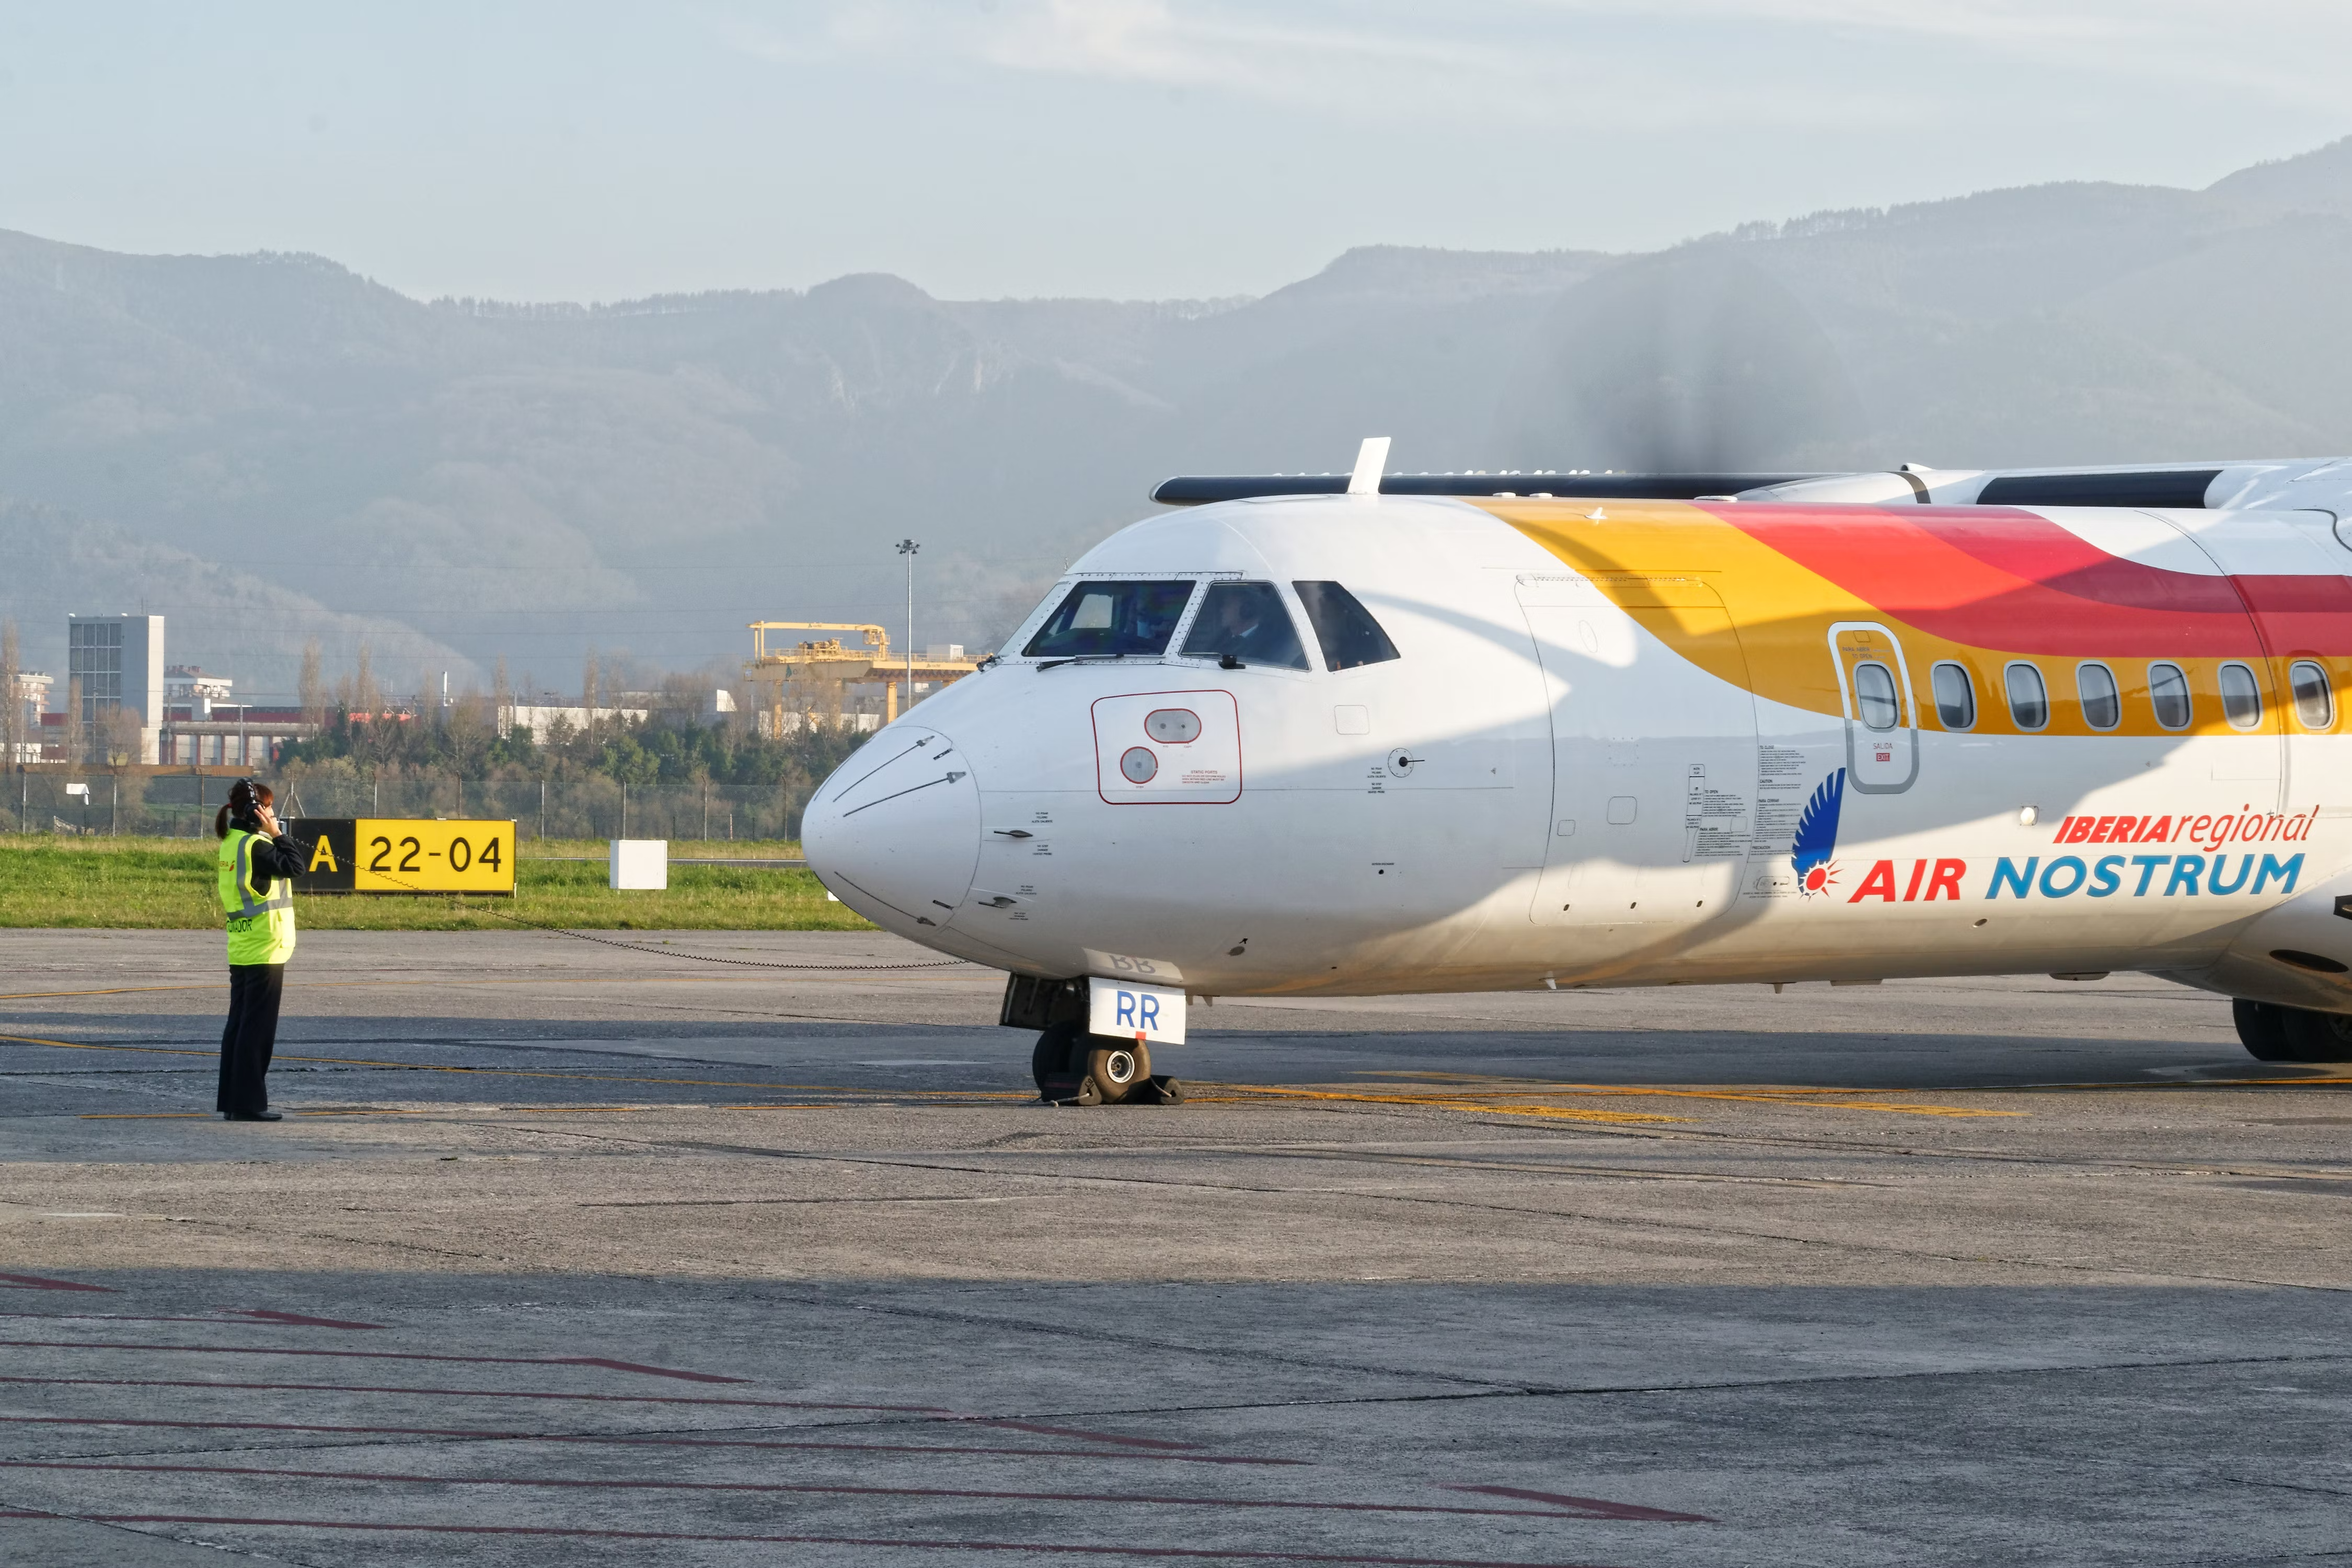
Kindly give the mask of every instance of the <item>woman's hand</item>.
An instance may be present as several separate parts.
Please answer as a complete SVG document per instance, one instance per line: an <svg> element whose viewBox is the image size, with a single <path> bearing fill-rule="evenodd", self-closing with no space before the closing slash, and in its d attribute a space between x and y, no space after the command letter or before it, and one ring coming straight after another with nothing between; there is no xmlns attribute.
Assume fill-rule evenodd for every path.
<svg viewBox="0 0 2352 1568"><path fill-rule="evenodd" d="M256 817L263 836L272 838L281 836L282 829L270 805L257 805Z"/></svg>

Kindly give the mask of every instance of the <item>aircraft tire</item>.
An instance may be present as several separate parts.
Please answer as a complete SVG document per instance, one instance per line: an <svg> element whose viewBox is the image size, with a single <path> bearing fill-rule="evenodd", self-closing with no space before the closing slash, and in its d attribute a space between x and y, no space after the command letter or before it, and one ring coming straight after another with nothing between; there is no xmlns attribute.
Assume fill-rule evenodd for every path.
<svg viewBox="0 0 2352 1568"><path fill-rule="evenodd" d="M1086 1061L1086 1072L1105 1103L1120 1103L1139 1093L1150 1081L1150 1064L1148 1047L1140 1042L1132 1045L1088 1037L1089 1049Z"/></svg>
<svg viewBox="0 0 2352 1568"><path fill-rule="evenodd" d="M2288 1054L2285 1059L2305 1062L2340 1062L2352 1060L2352 1017L2298 1008L2284 1008L2282 1031Z"/></svg>
<svg viewBox="0 0 2352 1568"><path fill-rule="evenodd" d="M2239 1037L2245 1049L2257 1059L2267 1061L2294 1060L2285 1032L2285 1018L2291 1008L2242 998L2232 1000L2232 1017Z"/></svg>

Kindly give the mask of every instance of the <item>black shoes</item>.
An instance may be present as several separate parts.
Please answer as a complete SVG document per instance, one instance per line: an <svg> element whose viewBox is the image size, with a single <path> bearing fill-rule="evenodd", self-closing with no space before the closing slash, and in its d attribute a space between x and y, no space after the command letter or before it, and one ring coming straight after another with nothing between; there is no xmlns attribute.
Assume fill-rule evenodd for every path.
<svg viewBox="0 0 2352 1568"><path fill-rule="evenodd" d="M266 1110L257 1111L232 1111L224 1113L224 1119L232 1121L254 1121L273 1122L282 1121L282 1113L273 1110Z"/></svg>

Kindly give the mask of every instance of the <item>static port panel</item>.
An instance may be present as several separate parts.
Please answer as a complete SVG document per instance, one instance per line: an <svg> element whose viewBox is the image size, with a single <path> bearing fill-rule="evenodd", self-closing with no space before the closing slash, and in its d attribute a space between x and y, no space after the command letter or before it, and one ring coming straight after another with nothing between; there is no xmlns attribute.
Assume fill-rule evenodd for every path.
<svg viewBox="0 0 2352 1568"><path fill-rule="evenodd" d="M1236 703L1229 691L1213 689L1145 693L1101 699L1092 704L1099 795L1110 804L1229 804L1238 799L1242 789L1242 757Z"/></svg>

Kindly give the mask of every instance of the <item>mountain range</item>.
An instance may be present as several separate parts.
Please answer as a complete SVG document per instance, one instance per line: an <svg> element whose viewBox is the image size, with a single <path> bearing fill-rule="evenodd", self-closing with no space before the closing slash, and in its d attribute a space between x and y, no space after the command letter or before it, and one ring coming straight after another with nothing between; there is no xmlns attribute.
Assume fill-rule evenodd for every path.
<svg viewBox="0 0 2352 1568"><path fill-rule="evenodd" d="M62 668L65 610L165 613L173 662L204 663L260 693L289 692L302 642L319 639L332 673L366 644L390 679L486 681L493 659L564 689L590 646L683 668L740 659L751 618L903 622L902 536L919 540L917 640L988 646L1086 544L1150 510L1144 494L1168 473L1345 468L1360 436L1391 435L1400 468L1959 467L2352 452L2352 139L2190 190L2073 182L1748 226L1649 255L1357 248L1305 280L1254 300L944 301L889 275L850 276L808 289L662 297L600 306L412 300L316 256L131 257L0 231L0 614L20 621L29 664Z"/></svg>

